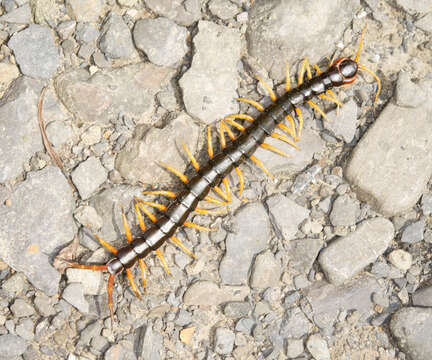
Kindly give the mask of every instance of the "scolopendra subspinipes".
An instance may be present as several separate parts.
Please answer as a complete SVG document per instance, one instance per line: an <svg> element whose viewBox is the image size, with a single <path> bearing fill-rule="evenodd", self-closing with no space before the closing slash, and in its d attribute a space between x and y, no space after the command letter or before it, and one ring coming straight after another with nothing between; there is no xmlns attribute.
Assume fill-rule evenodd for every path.
<svg viewBox="0 0 432 360"><path fill-rule="evenodd" d="M108 304L112 322L114 317L113 290L115 277L124 271L135 294L140 297L139 293L131 272L131 267L138 262L141 268L144 287L146 282L146 274L144 258L154 251L164 267L168 271L161 247L167 240L171 240L189 255L194 256L174 234L182 226L210 232L212 229L198 225L187 220L192 212L211 215L217 214L217 211L199 208L198 204L202 199L218 205L225 205L231 201L230 185L227 175L235 170L239 180L240 194L244 187L243 175L239 165L249 158L268 175L273 177L261 161L253 155L259 146L283 156L287 155L273 146L263 142L269 136L285 142L297 148L296 142L301 135L303 119L299 105L308 104L324 118L326 118L325 112L311 99L317 97L331 101L338 106L342 106L331 88L354 83L359 69L365 71L374 77L378 85L374 106L375 107L380 90L380 80L373 72L358 62L363 42L365 28L361 34L360 44L354 59L343 57L333 62L327 71L323 72L315 65L316 76L312 77L312 70L306 58L303 62L298 77L298 87L291 88L288 64L286 68L286 77L285 94L278 98L270 87L265 82L258 78L267 90L273 103L267 108L252 100L244 98L237 99L258 108L260 114L257 118L244 114L235 114L225 117L219 124L220 145L221 152L214 154L210 125L207 132L209 162L204 166L200 166L191 151L183 144L186 153L196 171L196 175L191 178L168 165L161 163L164 168L178 177L184 184L186 189L178 193L165 190L146 191L145 194L165 196L173 200L168 206L135 198L135 208L141 233L133 239L129 224L123 211L122 218L128 244L118 250L96 235L97 240L114 255L113 259L103 265L87 265L69 262L70 267L108 272ZM143 213L151 219L152 225L147 228L144 223ZM158 218L145 206L155 207L161 214ZM223 201L208 195L211 190L218 194ZM275 132L276 127L285 132L288 136ZM244 120L250 126L245 126L237 120ZM224 192L219 186L224 183ZM292 115L296 114L297 124ZM230 138L231 142L227 142L226 135ZM240 132L237 137L234 131ZM286 118L288 125L283 123ZM303 81L306 74L307 81Z"/></svg>

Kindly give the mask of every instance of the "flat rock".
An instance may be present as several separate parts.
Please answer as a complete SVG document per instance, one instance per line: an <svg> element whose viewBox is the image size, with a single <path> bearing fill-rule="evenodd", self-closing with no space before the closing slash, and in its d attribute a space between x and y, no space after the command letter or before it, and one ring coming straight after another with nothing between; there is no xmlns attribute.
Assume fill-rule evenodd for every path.
<svg viewBox="0 0 432 360"><path fill-rule="evenodd" d="M414 306L432 307L432 286L428 286L428 287L423 288L416 291L412 296L412 301Z"/></svg>
<svg viewBox="0 0 432 360"><path fill-rule="evenodd" d="M60 75L55 82L57 92L62 102L74 116L77 123L97 123L106 124L110 121L116 119L121 115L126 115L138 122L152 123L150 116L153 112L155 104L155 94L167 85L174 73L172 69L158 67L149 63L140 63L110 70L98 71L92 76L85 70L81 69ZM87 100L91 98L91 103Z"/></svg>
<svg viewBox="0 0 432 360"><path fill-rule="evenodd" d="M407 354L411 359L422 360L429 360L432 353L432 343L430 340L432 336L432 309L413 307L406 308L402 308L393 315L390 324L390 329L392 334L396 339L398 344Z"/></svg>
<svg viewBox="0 0 432 360"><path fill-rule="evenodd" d="M3 91L7 89L12 82L14 80L20 76L19 68L14 64L0 63L0 91Z"/></svg>
<svg viewBox="0 0 432 360"><path fill-rule="evenodd" d="M303 238L305 239L291 240L287 245L287 251L289 258L289 262L288 266L290 270L295 273L306 274L309 272L314 262L317 257L319 252L323 246L323 242L321 239L307 238Z"/></svg>
<svg viewBox="0 0 432 360"><path fill-rule="evenodd" d="M1 357L5 359L13 359L21 355L26 351L28 344L24 339L16 335L10 334L0 335L0 349Z"/></svg>
<svg viewBox="0 0 432 360"><path fill-rule="evenodd" d="M85 299L83 289L81 284L77 283L71 283L63 290L62 297L64 299L69 303L80 311L80 312L85 314L89 312L89 304Z"/></svg>
<svg viewBox="0 0 432 360"><path fill-rule="evenodd" d="M235 335L231 330L223 328L217 328L215 332L215 352L222 355L226 355L231 353L234 347Z"/></svg>
<svg viewBox="0 0 432 360"><path fill-rule="evenodd" d="M39 96L42 86L38 81L25 77L21 77L13 82L0 101L0 135L2 140L0 143L0 184L16 177L23 171L23 164L28 161L35 152L43 150L43 147L37 120L37 105Z"/></svg>
<svg viewBox="0 0 432 360"><path fill-rule="evenodd" d="M270 287L274 287L278 286L281 274L281 266L280 261L276 260L273 254L269 250L256 256L251 275L250 280L250 284L252 288L259 289L264 289Z"/></svg>
<svg viewBox="0 0 432 360"><path fill-rule="evenodd" d="M188 32L186 28L175 24L174 21L161 17L156 19L145 19L137 21L133 31L134 40L136 47L144 52L152 63L160 66L175 67L179 64L188 50L187 41Z"/></svg>
<svg viewBox="0 0 432 360"><path fill-rule="evenodd" d="M356 12L359 8L359 0L353 1L339 0L329 3L324 0L312 3L307 1L288 1L272 0L268 1L256 1L249 11L248 42L249 52L252 56L257 58L270 74L271 79L283 80L285 73L285 60L294 61L308 56L311 63L315 63L325 56L331 57L330 49L334 49L335 40L340 38Z"/></svg>
<svg viewBox="0 0 432 360"><path fill-rule="evenodd" d="M31 9L29 4L25 4L21 6L9 12L8 12L0 17L0 22L3 22L17 24L29 24L32 22L32 18Z"/></svg>
<svg viewBox="0 0 432 360"><path fill-rule="evenodd" d="M8 207L0 206L0 256L6 263L17 271L22 272L35 287L43 291L47 296L52 296L58 293L58 284L60 280L60 275L51 265L51 258L58 250L72 240L75 234L75 227L72 215L74 204L73 194L69 185L63 175L57 167L49 166L40 171L28 173L27 178L24 182L18 184L9 197L12 205Z"/></svg>
<svg viewBox="0 0 432 360"><path fill-rule="evenodd" d="M334 284L340 284L352 277L378 258L387 249L394 237L394 229L393 225L389 220L382 218L375 218L363 221L355 231L330 243L328 247L321 252L318 260L329 281Z"/></svg>
<svg viewBox="0 0 432 360"><path fill-rule="evenodd" d="M306 342L306 346L308 350L312 355L315 360L330 360L330 353L329 351L327 342L324 340L320 334L313 334L308 338Z"/></svg>
<svg viewBox="0 0 432 360"><path fill-rule="evenodd" d="M270 236L270 223L266 212L262 204L258 203L250 203L239 210L234 216L233 225L234 233L229 233L226 240L226 252L220 264L219 271L223 283L235 285L240 284L244 284L247 282L248 274L254 255L258 253L264 249Z"/></svg>
<svg viewBox="0 0 432 360"><path fill-rule="evenodd" d="M348 226L355 225L357 217L360 212L360 207L358 202L349 196L345 194L337 197L333 204L332 210L330 214L330 220L333 226Z"/></svg>
<svg viewBox="0 0 432 360"><path fill-rule="evenodd" d="M23 30L14 34L9 41L8 45L13 52L22 73L31 77L42 79L49 79L56 73L60 59L58 49L54 41L54 37L49 27L33 24Z"/></svg>
<svg viewBox="0 0 432 360"><path fill-rule="evenodd" d="M419 242L423 240L424 238L424 233L426 225L425 220L426 219L422 219L420 220L415 222L407 226L403 231L401 238L401 242L406 243L410 243L410 244Z"/></svg>
<svg viewBox="0 0 432 360"><path fill-rule="evenodd" d="M360 199L369 203L378 211L387 216L392 216L410 208L416 203L424 189L432 171L432 123L429 119L432 115L432 109L426 106L415 108L403 108L389 103L379 117L364 136L355 148L346 170L345 174Z"/></svg>
<svg viewBox="0 0 432 360"><path fill-rule="evenodd" d="M195 51L191 67L182 77L179 82L183 92L183 99L187 112L207 124L211 123L230 113L237 113L239 108L235 99L237 95L237 64L240 59L240 34L238 30L219 25L206 21L200 21L198 25L198 33L193 39Z"/></svg>
<svg viewBox="0 0 432 360"><path fill-rule="evenodd" d="M99 41L99 48L107 57L115 59L130 57L135 54L135 48L132 39L131 32L121 16L115 13L110 13L103 25L101 31L101 35Z"/></svg>
<svg viewBox="0 0 432 360"><path fill-rule="evenodd" d="M417 13L424 14L432 11L432 5L429 0L395 0L396 4L400 7L407 12L412 15Z"/></svg>
<svg viewBox="0 0 432 360"><path fill-rule="evenodd" d="M292 240L295 236L298 230L298 226L306 219L309 214L309 210L297 204L292 200L281 194L270 196L266 201L269 211L270 219L277 232L287 241Z"/></svg>
<svg viewBox="0 0 432 360"><path fill-rule="evenodd" d="M201 4L200 0L190 0L186 1L180 0L146 0L145 2L148 7L154 12L164 17L166 17L176 22L181 25L187 26L192 25L196 21L200 19L201 15Z"/></svg>
<svg viewBox="0 0 432 360"><path fill-rule="evenodd" d="M91 157L79 164L79 165L72 173L71 175L73 183L75 184L82 199L86 199L90 197L99 187L102 184L107 180L107 172L101 163L100 160L94 157Z"/></svg>
<svg viewBox="0 0 432 360"><path fill-rule="evenodd" d="M338 110L340 111L335 110L328 113L327 116L330 121L323 120L324 127L337 138L341 139L347 143L349 143L353 140L357 127L357 119L358 107L354 100L350 99L345 105Z"/></svg>
<svg viewBox="0 0 432 360"><path fill-rule="evenodd" d="M248 295L249 291L247 287L231 286L224 286L220 287L215 283L208 281L198 281L189 286L183 297L183 301L185 305L210 306L216 306L229 301L241 301Z"/></svg>
<svg viewBox="0 0 432 360"><path fill-rule="evenodd" d="M82 22L96 22L103 14L103 7L102 0L66 0L66 8L68 13L71 18L77 21Z"/></svg>
<svg viewBox="0 0 432 360"><path fill-rule="evenodd" d="M295 307L286 313L284 318L280 327L279 334L285 338L300 338L311 331L313 325L299 307Z"/></svg>
<svg viewBox="0 0 432 360"><path fill-rule="evenodd" d="M398 76L398 79L396 85L396 102L398 106L405 107L414 108L419 106L425 101L426 95L424 91L418 85L411 81L411 77L408 72L401 71Z"/></svg>
<svg viewBox="0 0 432 360"><path fill-rule="evenodd" d="M279 172L298 172L304 169L312 161L314 153L319 153L323 148L324 144L323 140L313 131L309 129L303 129L301 137L297 144L301 150L297 150L290 145L280 140L270 137L265 140L265 143L272 145L276 147L291 157L288 158L277 154L271 151L259 147L254 154L258 159L262 161L270 172L275 175ZM262 171L258 169L257 171Z"/></svg>
<svg viewBox="0 0 432 360"><path fill-rule="evenodd" d="M79 284L81 288L81 292L86 295L105 295L107 291L106 281L105 281L103 273L99 271L95 271L84 269L80 269L68 268L66 271L68 281L68 285ZM71 301L70 303L75 306ZM70 301L66 299L68 302Z"/></svg>
<svg viewBox="0 0 432 360"><path fill-rule="evenodd" d="M415 22L415 25L419 28L426 32L432 33L432 12L430 13L429 13Z"/></svg>
<svg viewBox="0 0 432 360"><path fill-rule="evenodd" d="M181 171L185 170L188 163L184 159L184 151L181 143L183 140L193 154L197 151L199 132L199 128L187 114L182 113L162 129L153 128L143 133L142 129L138 128L133 138L129 141L118 155L115 162L115 167L123 177L132 183L140 182L146 184L152 184L159 187L162 184L168 184L173 182L174 176L161 166L160 161Z"/></svg>
<svg viewBox="0 0 432 360"><path fill-rule="evenodd" d="M340 312L343 311L350 312L356 309L361 315L360 319L364 322L369 318L375 314L374 307L372 300L372 294L375 293L383 292L383 289L374 277L367 275L362 276L342 285L336 286L323 281L314 283L306 290L304 294L308 303L311 307L311 315L315 321L327 327L331 327L337 319Z"/></svg>

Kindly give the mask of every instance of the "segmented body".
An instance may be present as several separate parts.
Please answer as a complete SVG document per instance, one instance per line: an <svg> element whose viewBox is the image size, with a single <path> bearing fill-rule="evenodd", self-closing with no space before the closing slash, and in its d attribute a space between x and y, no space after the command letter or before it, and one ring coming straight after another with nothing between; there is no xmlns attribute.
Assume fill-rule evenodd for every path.
<svg viewBox="0 0 432 360"><path fill-rule="evenodd" d="M219 184L233 169L238 167L245 159L249 158L264 141L287 116L293 112L295 108L302 104L334 87L353 82L356 76L358 68L356 61L345 58L340 58L327 71L318 76L287 92L257 117L249 127L212 159L186 184L186 189L176 196L175 200L167 207L163 214L143 233L126 246L118 250L116 257L107 264L107 269L110 274L114 275L134 265L140 259L146 257L149 253L158 249L175 233L178 228L184 224L190 214L196 209L199 202L205 198L211 189Z"/></svg>

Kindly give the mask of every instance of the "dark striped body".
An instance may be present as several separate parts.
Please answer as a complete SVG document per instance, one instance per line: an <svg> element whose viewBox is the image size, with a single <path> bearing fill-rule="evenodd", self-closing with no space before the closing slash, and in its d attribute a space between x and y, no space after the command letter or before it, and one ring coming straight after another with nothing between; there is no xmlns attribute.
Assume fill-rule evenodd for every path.
<svg viewBox="0 0 432 360"><path fill-rule="evenodd" d="M186 185L186 189L178 195L158 220L142 234L134 239L132 243L120 249L116 257L107 264L110 274L117 274L125 268L129 268L140 258L144 258L151 252L156 250L166 242L186 220L195 209L199 201L204 199L212 188L220 183L234 168L239 166L245 159L249 158L264 141L266 137L271 136L277 125L283 121L286 115L291 114L297 106L301 105L316 96L335 86L340 86L355 76L357 72L357 64L351 59L341 59L342 61L337 62L324 73L304 83L300 86L286 93L257 117L251 125L236 139L212 159Z"/></svg>

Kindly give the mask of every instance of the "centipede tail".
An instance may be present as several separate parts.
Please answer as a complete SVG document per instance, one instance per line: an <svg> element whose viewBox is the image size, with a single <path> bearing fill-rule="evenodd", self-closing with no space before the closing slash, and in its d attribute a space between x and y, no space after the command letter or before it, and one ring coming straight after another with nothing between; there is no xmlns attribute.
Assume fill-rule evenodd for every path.
<svg viewBox="0 0 432 360"><path fill-rule="evenodd" d="M76 268L104 271L109 272L108 289L108 303L112 321L114 314L113 301L112 297L114 280L116 275L125 270L133 292L140 298L140 295L129 268L138 262L141 268L144 287L146 281L145 258L154 251L168 274L169 269L160 247L170 240L187 254L196 257L175 235L176 231L183 226L205 231L215 231L187 220L192 212L209 215L221 213L217 210L206 210L197 206L203 200L219 205L227 205L231 200L231 188L227 177L234 169L239 179L240 195L244 187L244 180L240 165L249 159L265 172L268 176L273 177L264 165L254 154L257 148L261 147L284 156L289 156L273 145L264 144L267 138L272 137L287 143L299 150L297 143L301 135L303 123L302 113L299 107L306 104L310 106L325 119L326 115L312 99L319 97L332 102L339 106L343 105L330 89L352 83L356 78L358 70L368 71L377 80L378 86L377 95L374 103L375 107L380 89L379 79L373 72L358 63L364 32L363 30L359 49L354 60L345 57L338 59L324 73L317 65L313 66L317 74L314 78L307 59L301 65L297 88L291 88L288 63L286 67L286 93L278 99L269 85L259 78L273 102L267 109L253 100L242 98L237 99L249 104L259 110L260 114L257 119L245 114L232 114L221 120L218 128L221 151L215 155L212 142L212 126L207 129L208 152L209 162L202 167L184 143L183 147L196 173L191 179L178 170L164 163L159 165L180 179L184 185L184 190L177 193L166 190L147 191L143 194L169 197L171 201L167 206L154 202L135 198L135 208L141 233L133 239L124 212L122 212L123 223L128 244L117 250L95 235L99 242L113 254L114 258L105 265L92 265L70 264ZM151 225L146 227L143 218L143 214L151 220ZM146 207L151 207L160 213L158 217ZM241 124L238 120L245 120L248 125ZM209 192L214 192L220 199L212 196ZM284 131L284 135L275 130Z"/></svg>

